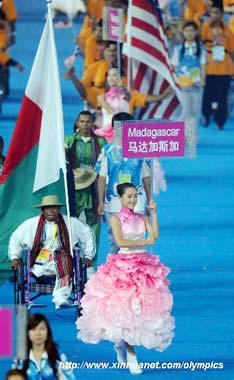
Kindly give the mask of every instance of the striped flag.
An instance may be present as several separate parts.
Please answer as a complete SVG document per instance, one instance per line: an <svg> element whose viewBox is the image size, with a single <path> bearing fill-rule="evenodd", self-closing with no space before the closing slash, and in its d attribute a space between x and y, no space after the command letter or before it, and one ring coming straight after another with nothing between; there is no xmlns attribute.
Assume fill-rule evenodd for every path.
<svg viewBox="0 0 234 380"><path fill-rule="evenodd" d="M140 110L139 119L162 118L169 119L174 117L179 105L179 91L176 85L173 73L173 69L171 65L167 43L167 38L164 31L161 13L157 0L133 0L129 2L128 16L128 28L129 37L124 46L124 53L130 58L132 58L132 86L139 91L148 94L162 94L168 87L172 87L174 90L173 94L167 97L162 101L158 103L153 103Z"/></svg>

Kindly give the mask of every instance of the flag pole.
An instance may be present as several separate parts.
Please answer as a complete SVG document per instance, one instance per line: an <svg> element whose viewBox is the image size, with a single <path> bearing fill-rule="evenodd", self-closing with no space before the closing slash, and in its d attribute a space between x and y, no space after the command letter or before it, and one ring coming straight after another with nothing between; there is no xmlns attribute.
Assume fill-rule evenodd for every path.
<svg viewBox="0 0 234 380"><path fill-rule="evenodd" d="M65 155L65 151L64 146L60 147L60 152L62 159L63 162L62 169L64 180L64 186L65 194L66 206L68 222L68 231L69 239L70 253L72 257L73 255L73 251L71 235L71 222L70 217L71 219L70 213L69 198L68 194L67 175L66 162ZM51 30L51 34L54 36L53 21L52 23L51 6L52 0L46 0L47 5L48 13L49 26ZM62 103L61 94L60 81L58 76L59 94L59 101L61 105L61 110L62 108ZM57 61L57 56L55 44L54 43L55 50L56 64L58 64ZM59 72L59 70L56 71ZM63 114L62 117L63 119Z"/></svg>
<svg viewBox="0 0 234 380"><path fill-rule="evenodd" d="M67 213L68 223L68 228L70 251L71 256L73 256L73 251L71 235L71 222L70 217L71 219L70 211L69 200L68 191L67 178L66 171L63 171L64 181L65 194L66 204Z"/></svg>
<svg viewBox="0 0 234 380"><path fill-rule="evenodd" d="M131 66L132 62L131 55L131 30L130 32L132 21L132 0L129 0L128 8L128 12L127 29L127 46L128 50L127 59L128 64L127 65L127 87L129 93L131 90L131 71L132 73Z"/></svg>
<svg viewBox="0 0 234 380"><path fill-rule="evenodd" d="M120 47L120 43L118 40L117 45L117 60L118 74L118 78L120 81L121 77L121 56Z"/></svg>

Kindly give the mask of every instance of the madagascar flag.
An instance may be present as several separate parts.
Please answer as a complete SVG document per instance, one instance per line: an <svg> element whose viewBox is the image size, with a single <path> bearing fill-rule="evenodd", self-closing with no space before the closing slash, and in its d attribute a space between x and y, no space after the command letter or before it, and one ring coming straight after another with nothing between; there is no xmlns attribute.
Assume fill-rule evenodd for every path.
<svg viewBox="0 0 234 380"><path fill-rule="evenodd" d="M38 210L33 209L33 205L40 203L42 195L58 195L64 203L64 183L62 179L61 170L64 174L66 170L64 147L64 129L59 75L52 20L49 11L49 16L46 22L41 38L28 82L20 111L0 179L0 269L6 269L10 267L7 257L7 248L10 236L19 224L28 218L38 214Z"/></svg>

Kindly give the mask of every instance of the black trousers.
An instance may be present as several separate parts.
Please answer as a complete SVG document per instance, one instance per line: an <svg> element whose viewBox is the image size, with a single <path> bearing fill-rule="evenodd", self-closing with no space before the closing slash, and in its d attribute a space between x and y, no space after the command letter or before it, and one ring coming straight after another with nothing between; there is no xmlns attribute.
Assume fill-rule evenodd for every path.
<svg viewBox="0 0 234 380"><path fill-rule="evenodd" d="M0 95L2 99L6 96L9 95L10 91L9 82L10 72L9 67L8 67L4 65L0 65L0 89L2 93L2 95Z"/></svg>
<svg viewBox="0 0 234 380"><path fill-rule="evenodd" d="M202 104L202 113L208 120L213 113L214 115L214 120L218 126L223 127L226 121L227 117L227 100L231 79L230 75L206 75L206 83L204 89ZM214 102L218 103L218 108L215 110L212 109L211 104Z"/></svg>

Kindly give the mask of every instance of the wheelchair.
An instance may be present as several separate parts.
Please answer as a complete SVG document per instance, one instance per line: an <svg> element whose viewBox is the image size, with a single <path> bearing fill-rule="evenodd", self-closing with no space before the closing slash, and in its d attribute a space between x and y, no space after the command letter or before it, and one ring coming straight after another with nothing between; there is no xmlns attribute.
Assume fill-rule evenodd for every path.
<svg viewBox="0 0 234 380"><path fill-rule="evenodd" d="M36 277L30 270L30 249L23 250L23 265L14 271L14 303L16 307L19 305L25 305L29 314L33 307L45 307L45 304L33 303L36 299L43 295L52 294L56 279L56 275L44 275L40 277ZM80 252L78 247L73 248L73 269L72 290L69 299L72 303L72 307L76 307L77 316L81 316L81 308L80 301L84 293L84 287L87 281L87 269L80 256Z"/></svg>

